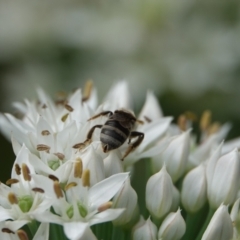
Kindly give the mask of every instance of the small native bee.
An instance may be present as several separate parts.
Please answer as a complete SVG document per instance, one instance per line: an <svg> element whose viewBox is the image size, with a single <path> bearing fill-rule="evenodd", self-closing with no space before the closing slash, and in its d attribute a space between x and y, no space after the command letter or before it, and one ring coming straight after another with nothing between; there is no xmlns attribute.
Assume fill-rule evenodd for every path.
<svg viewBox="0 0 240 240"><path fill-rule="evenodd" d="M92 127L89 131L87 135L87 140L84 142L90 142L94 131L97 128L101 128L100 139L102 146L103 151L105 153L118 148L128 139L128 143L129 145L125 153L122 158L122 160L132 151L139 146L144 138L144 133L135 131L132 131L133 127L136 122L143 123L136 119L133 113L124 109L120 109L113 112L109 111L104 111L88 119L88 121L95 119L101 116L108 115L108 119L104 125L96 125ZM131 139L137 137L137 139L134 143L130 144L131 143Z"/></svg>

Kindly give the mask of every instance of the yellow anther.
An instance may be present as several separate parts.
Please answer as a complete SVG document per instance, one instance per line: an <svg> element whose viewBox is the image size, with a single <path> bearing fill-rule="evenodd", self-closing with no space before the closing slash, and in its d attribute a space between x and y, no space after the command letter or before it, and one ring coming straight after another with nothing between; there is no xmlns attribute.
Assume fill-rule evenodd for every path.
<svg viewBox="0 0 240 240"><path fill-rule="evenodd" d="M219 122L215 122L211 124L208 129L208 134L210 135L215 133L218 132L219 128L220 130L221 124Z"/></svg>
<svg viewBox="0 0 240 240"><path fill-rule="evenodd" d="M89 187L90 185L90 171L91 170L87 169L83 171L82 178L82 185L85 187Z"/></svg>
<svg viewBox="0 0 240 240"><path fill-rule="evenodd" d="M27 165L23 163L22 166L22 171L23 177L25 181L31 181L30 171Z"/></svg>
<svg viewBox="0 0 240 240"><path fill-rule="evenodd" d="M15 164L15 171L17 175L20 175L21 173L21 169L19 165L20 164Z"/></svg>
<svg viewBox="0 0 240 240"><path fill-rule="evenodd" d="M104 203L98 207L98 212L102 212L110 208L111 208L113 203L110 201L105 203Z"/></svg>
<svg viewBox="0 0 240 240"><path fill-rule="evenodd" d="M187 120L186 116L182 114L182 115L179 116L177 122L177 123L179 127L182 131L186 131L187 129Z"/></svg>
<svg viewBox="0 0 240 240"><path fill-rule="evenodd" d="M70 105L66 104L64 105L65 107L69 112L73 112L74 110Z"/></svg>
<svg viewBox="0 0 240 240"><path fill-rule="evenodd" d="M17 234L20 240L29 240L28 236L26 232L23 230L21 229L17 231Z"/></svg>
<svg viewBox="0 0 240 240"><path fill-rule="evenodd" d="M204 111L200 120L200 128L202 131L206 131L209 126L211 123L211 118L212 114L211 111L207 110L205 111Z"/></svg>
<svg viewBox="0 0 240 240"><path fill-rule="evenodd" d="M71 182L65 186L64 190L66 191L73 187L77 186L77 183L75 182Z"/></svg>
<svg viewBox="0 0 240 240"><path fill-rule="evenodd" d="M18 204L18 199L16 195L14 193L10 192L8 195L8 201L13 205L14 204Z"/></svg>
<svg viewBox="0 0 240 240"><path fill-rule="evenodd" d="M54 184L54 191L57 197L58 198L62 198L63 196L63 195L60 184L58 181L55 181Z"/></svg>
<svg viewBox="0 0 240 240"><path fill-rule="evenodd" d="M74 165L74 177L77 178L81 178L82 176L83 167L82 160L79 158L77 158Z"/></svg>
<svg viewBox="0 0 240 240"><path fill-rule="evenodd" d="M17 179L9 179L6 181L6 185L9 185L18 183L20 181Z"/></svg>
<svg viewBox="0 0 240 240"><path fill-rule="evenodd" d="M63 123L64 122L65 122L69 115L68 113L64 115L63 115L61 119Z"/></svg>
<svg viewBox="0 0 240 240"><path fill-rule="evenodd" d="M50 147L44 144L38 144L37 146L37 150L40 151L44 151L49 152L50 148Z"/></svg>
<svg viewBox="0 0 240 240"><path fill-rule="evenodd" d="M50 135L50 132L48 130L44 130L40 133L44 136L46 136Z"/></svg>
<svg viewBox="0 0 240 240"><path fill-rule="evenodd" d="M93 84L92 80L87 80L87 81L84 88L83 94L82 101L86 101L90 98L93 86Z"/></svg>

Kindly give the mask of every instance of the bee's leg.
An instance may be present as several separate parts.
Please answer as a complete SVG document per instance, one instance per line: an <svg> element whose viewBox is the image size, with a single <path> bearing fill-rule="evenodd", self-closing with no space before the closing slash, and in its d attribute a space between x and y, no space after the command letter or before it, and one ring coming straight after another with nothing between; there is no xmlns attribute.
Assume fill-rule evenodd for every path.
<svg viewBox="0 0 240 240"><path fill-rule="evenodd" d="M95 129L96 128L100 128L103 126L101 125L96 125L92 127L89 131L87 135L87 139L82 143L78 143L73 146L73 148L81 150L82 149L86 147L86 145L88 145L91 141L93 133Z"/></svg>
<svg viewBox="0 0 240 240"><path fill-rule="evenodd" d="M101 112L98 114L88 119L88 121L95 119L101 116L103 116L109 114L110 116L114 114L110 111L104 111L102 112Z"/></svg>
<svg viewBox="0 0 240 240"><path fill-rule="evenodd" d="M128 143L130 143L132 138L138 137L136 141L134 143L130 144L126 151L121 160L123 161L125 157L127 157L129 153L133 151L135 148L139 146L144 138L144 133L140 132L132 131L134 132L130 132L132 133L130 134Z"/></svg>

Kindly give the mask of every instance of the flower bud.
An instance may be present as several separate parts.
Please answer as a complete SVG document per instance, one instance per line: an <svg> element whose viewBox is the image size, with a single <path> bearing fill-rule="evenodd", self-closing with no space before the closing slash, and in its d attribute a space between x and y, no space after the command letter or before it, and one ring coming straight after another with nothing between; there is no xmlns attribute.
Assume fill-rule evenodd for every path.
<svg viewBox="0 0 240 240"><path fill-rule="evenodd" d="M210 206L215 209L222 203L231 205L236 200L237 194L239 188L240 180L240 163L237 148L229 153L224 155L217 160L213 158L210 159L208 165L208 195ZM211 161L215 161L213 165ZM209 171L211 165L211 171Z"/></svg>
<svg viewBox="0 0 240 240"><path fill-rule="evenodd" d="M191 170L185 177L183 181L182 189L181 194L181 200L184 207L187 211L193 213L198 211L203 206L207 199L207 183L205 173L205 166L202 164L197 167Z"/></svg>
<svg viewBox="0 0 240 240"><path fill-rule="evenodd" d="M115 220L113 222L114 225L124 225L132 221L135 223L139 217L139 214L137 202L138 201L136 192L135 191L131 186L130 184L130 180L128 179L127 179L124 184L121 190L115 196L113 200L113 208L125 208L125 211Z"/></svg>
<svg viewBox="0 0 240 240"><path fill-rule="evenodd" d="M173 199L173 185L172 180L169 174L167 173L165 165L164 165L160 171L149 178L149 179L146 186L146 206L152 216L159 219L163 217L166 213L168 213L172 205Z"/></svg>
<svg viewBox="0 0 240 240"><path fill-rule="evenodd" d="M133 235L133 240L157 240L157 227L152 222L149 217L148 220L142 225L134 230Z"/></svg>
<svg viewBox="0 0 240 240"><path fill-rule="evenodd" d="M202 240L211 240L215 239L220 240L232 239L233 235L233 229L232 222L230 216L228 212L228 207L224 205L221 205L216 211L213 216L208 226L203 235Z"/></svg>
<svg viewBox="0 0 240 240"><path fill-rule="evenodd" d="M179 210L175 213L169 213L162 223L158 233L158 237L159 239L170 240L179 240L184 234L186 230L186 225L184 220L182 216L181 217L180 209L177 209Z"/></svg>
<svg viewBox="0 0 240 240"><path fill-rule="evenodd" d="M164 162L165 162L167 170L172 178L174 183L175 182L181 177L184 172L186 168L189 152L190 140L189 136L190 132L188 131L172 138L169 144L163 152L159 155L153 158L153 165L155 165L155 169L160 169Z"/></svg>

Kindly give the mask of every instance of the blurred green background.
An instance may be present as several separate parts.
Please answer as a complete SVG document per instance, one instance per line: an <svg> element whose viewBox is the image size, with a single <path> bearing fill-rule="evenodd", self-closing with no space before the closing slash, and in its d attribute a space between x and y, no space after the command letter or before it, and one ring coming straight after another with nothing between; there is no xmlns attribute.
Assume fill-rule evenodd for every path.
<svg viewBox="0 0 240 240"><path fill-rule="evenodd" d="M93 79L98 90L99 100L103 99L105 93L113 84L122 79L126 79L129 83L136 112L140 109L144 101L147 89L152 89L159 98L164 114L176 117L186 110L191 110L199 116L206 109L210 109L213 114L213 119L223 123L228 121L233 123L233 127L229 135L230 139L240 135L240 113L239 109L240 95L240 1L236 0L220 1L194 1L190 0L178 1L167 0L109 1L102 0L94 1L10 1L0 0L0 111L13 113L12 102L21 100L25 98L34 99L36 95L35 88L40 85L47 93L53 95L60 90L69 91L77 87L82 87L87 79ZM0 161L0 180L4 182L10 177L12 164L15 158L10 144L1 134L0 139L1 156Z"/></svg>

